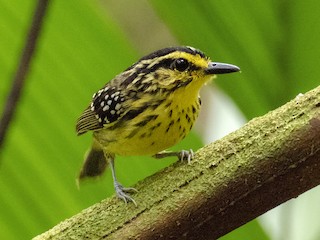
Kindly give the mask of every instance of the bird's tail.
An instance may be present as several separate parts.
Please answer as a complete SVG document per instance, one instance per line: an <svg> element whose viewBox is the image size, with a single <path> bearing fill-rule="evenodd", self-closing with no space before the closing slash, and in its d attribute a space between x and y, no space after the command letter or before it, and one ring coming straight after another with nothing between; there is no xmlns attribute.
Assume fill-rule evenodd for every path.
<svg viewBox="0 0 320 240"><path fill-rule="evenodd" d="M85 160L82 167L79 175L77 181L77 183L85 178L90 177L95 177L99 176L103 174L107 166L108 161L107 160L104 154L103 150L98 142L94 139L90 150L86 153Z"/></svg>

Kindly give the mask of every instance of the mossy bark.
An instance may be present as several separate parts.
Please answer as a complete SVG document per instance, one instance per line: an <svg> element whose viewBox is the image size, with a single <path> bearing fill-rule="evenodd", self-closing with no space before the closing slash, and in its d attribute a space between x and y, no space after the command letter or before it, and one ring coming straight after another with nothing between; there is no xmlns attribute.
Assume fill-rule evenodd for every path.
<svg viewBox="0 0 320 240"><path fill-rule="evenodd" d="M96 204L59 224L52 229L34 239L173 239L215 239L223 235L282 203L301 194L311 188L320 184L320 86L304 95L300 95L290 102L266 115L252 120L240 129L221 139L200 149L196 154L190 165L178 162L156 174L143 180L134 186L139 192L133 195L138 205L130 204L126 205L114 197Z"/></svg>

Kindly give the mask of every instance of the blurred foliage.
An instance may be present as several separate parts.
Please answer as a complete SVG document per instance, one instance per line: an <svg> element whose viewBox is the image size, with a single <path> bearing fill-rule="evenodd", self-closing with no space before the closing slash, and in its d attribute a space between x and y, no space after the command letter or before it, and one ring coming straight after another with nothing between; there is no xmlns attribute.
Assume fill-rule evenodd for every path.
<svg viewBox="0 0 320 240"><path fill-rule="evenodd" d="M4 149L1 149L0 182L1 193L0 198L0 239L28 239L52 227L64 219L72 215L114 193L110 170L103 179L82 184L79 191L76 186L75 180L82 163L83 156L91 141L90 133L80 138L75 135L75 121L88 104L93 93L116 75L137 60L139 56L114 21L103 13L97 3L89 0L81 1L72 0L68 1L57 0L51 2L37 49L15 117L10 129ZM0 81L1 111L11 85L11 80L16 68L35 6L36 1L26 1L20 0L10 1L0 0L0 29L1 33L0 46ZM118 177L124 185L131 185L143 178L172 163L175 159L167 159L156 161L148 157L130 157L128 158L117 158ZM197 149L202 143L194 135L189 137L176 148Z"/></svg>
<svg viewBox="0 0 320 240"><path fill-rule="evenodd" d="M107 81L138 59L139 55L115 21L102 11L98 2L90 0L57 0L51 2L32 67L4 148L0 153L0 204L1 208L0 219L0 239L23 239L30 238L48 229L64 219L73 215L92 204L114 193L109 170L103 179L82 185L79 191L74 184L85 151L90 143L90 133L78 139L75 134L74 127L76 119L88 103L93 93ZM305 92L318 84L320 69L316 65L320 55L318 45L320 33L317 29L320 21L320 5L313 0L307 2L297 1L231 1L182 1L154 0L150 2L182 45L192 45L204 51L215 60L233 63L241 67L243 73L216 79L220 87L233 98L248 119L265 113L294 97L300 92ZM0 0L0 87L1 111L11 84L11 79L14 74L35 5L35 1L16 0L12 1ZM130 185L171 163L175 159L166 159L159 161L146 157L141 158L131 157L116 159L119 178L124 185ZM202 142L192 134L175 148L199 148ZM254 229L263 237L263 231L253 222ZM250 227L247 234L253 232Z"/></svg>
<svg viewBox="0 0 320 240"><path fill-rule="evenodd" d="M227 0L222 2L211 0L188 1L178 0L174 1L166 0L151 0L157 12L182 44L196 46L204 51L215 60L233 63L241 67L242 73L224 76L223 80L217 79L219 85L236 103L248 119L262 114L283 104L287 101L295 97L298 93L307 91L319 84L320 69L316 64L320 59L320 49L318 45L320 38L318 27L320 20L320 5L314 0L306 2L298 1L280 1L274 0L264 1L242 0L244 1Z"/></svg>
<svg viewBox="0 0 320 240"><path fill-rule="evenodd" d="M243 226L236 229L231 232L220 238L218 239L223 240L258 240L256 239L263 240L268 240L270 239L256 220L253 220Z"/></svg>

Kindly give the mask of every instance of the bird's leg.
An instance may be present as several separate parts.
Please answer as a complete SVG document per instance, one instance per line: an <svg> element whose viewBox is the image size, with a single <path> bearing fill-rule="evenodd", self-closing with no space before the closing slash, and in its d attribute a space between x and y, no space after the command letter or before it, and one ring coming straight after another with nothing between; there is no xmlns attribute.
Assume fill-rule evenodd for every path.
<svg viewBox="0 0 320 240"><path fill-rule="evenodd" d="M121 199L126 203L131 201L132 202L137 206L136 202L135 201L128 193L132 192L136 192L138 191L134 188L128 187L130 188L123 187L117 180L115 170L114 159L113 157L110 161L110 166L112 173L113 180L114 186L117 196Z"/></svg>
<svg viewBox="0 0 320 240"><path fill-rule="evenodd" d="M192 149L189 150L182 150L178 152L168 151L162 151L154 155L153 156L153 157L158 159L172 156L176 156L182 161L187 160L187 161L189 165L194 156L194 153Z"/></svg>

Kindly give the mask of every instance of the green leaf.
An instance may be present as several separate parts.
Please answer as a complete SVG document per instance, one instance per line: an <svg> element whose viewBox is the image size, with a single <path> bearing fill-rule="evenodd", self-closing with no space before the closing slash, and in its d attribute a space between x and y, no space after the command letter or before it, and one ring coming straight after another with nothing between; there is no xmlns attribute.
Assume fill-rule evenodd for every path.
<svg viewBox="0 0 320 240"><path fill-rule="evenodd" d="M299 93L303 93L319 85L320 68L318 66L320 51L319 45L320 39L320 33L317 28L320 23L320 5L314 0L307 3L299 1L253 1L249 0L237 1L232 0L222 1L207 0L189 1L151 0L154 8L168 26L172 32L179 40L181 44L193 46L202 50L215 61L232 63L241 67L241 74L231 74L215 80L218 86L231 97L248 119L261 115L275 108L296 97ZM231 239L250 239L253 230L247 230L244 238L240 230L229 235ZM261 238L259 233L256 238Z"/></svg>
<svg viewBox="0 0 320 240"><path fill-rule="evenodd" d="M225 92L231 96L248 119L262 114L281 105L294 97L300 92L304 92L318 85L320 70L316 65L320 51L317 46L320 39L320 33L316 29L320 8L318 4L309 2L305 4L298 1L285 2L271 1L252 1L248 0L240 1L229 0L221 2L212 0L186 1L152 0L155 9L182 44L196 47L202 50L215 61L228 62L238 65L241 69L241 74L232 74L216 80L218 84Z"/></svg>
<svg viewBox="0 0 320 240"><path fill-rule="evenodd" d="M256 240L256 239L263 240L268 240L270 239L266 234L260 225L257 220L253 220L246 224L231 232L220 238L218 239L223 240L232 240L237 239Z"/></svg>
<svg viewBox="0 0 320 240"><path fill-rule="evenodd" d="M75 121L89 102L92 94L109 80L139 58L136 52L113 19L103 12L97 3L90 0L51 1L30 73L4 148L0 151L0 187L1 191L0 200L1 211L0 218L0 239L31 238L114 192L109 170L101 180L84 183L78 191L75 181L82 162L83 156L90 144L91 138L90 133L77 138L74 129ZM213 60L232 63L241 66L242 74L233 74L216 80L219 86L232 97L248 118L260 115L318 84L320 70L317 66L319 51L320 34L318 30L320 5L313 1L306 2L293 1L289 3L280 1L196 1L184 1L152 0L155 8L182 44L194 46L206 52ZM11 85L11 80L16 68L35 6L36 1L10 1L0 0L0 83L1 111ZM124 185L130 185L171 163L175 159L154 160L149 157L118 158L116 162L119 178ZM200 139L193 134L175 148L196 149L201 146Z"/></svg>
<svg viewBox="0 0 320 240"><path fill-rule="evenodd" d="M100 6L90 0L78 1L74 0L66 1L59 0L50 2L48 13L45 19L39 42L17 111L8 133L5 146L1 151L0 180L1 193L0 198L1 210L0 219L0 239L29 239L47 230L66 218L70 217L87 207L113 194L114 190L110 170L107 170L104 177L95 181L84 182L78 191L75 180L81 167L84 155L91 143L91 134L76 137L75 126L76 120L89 103L94 92L138 59L136 52L114 21L101 11ZM11 79L16 68L35 6L33 1L0 1L1 36L0 53L0 95L2 99L0 109L3 109L3 104L11 86ZM118 178L126 186L131 185L173 162L174 158L155 160L149 157L131 157L116 159ZM197 148L201 146L199 138L191 135L177 147Z"/></svg>

